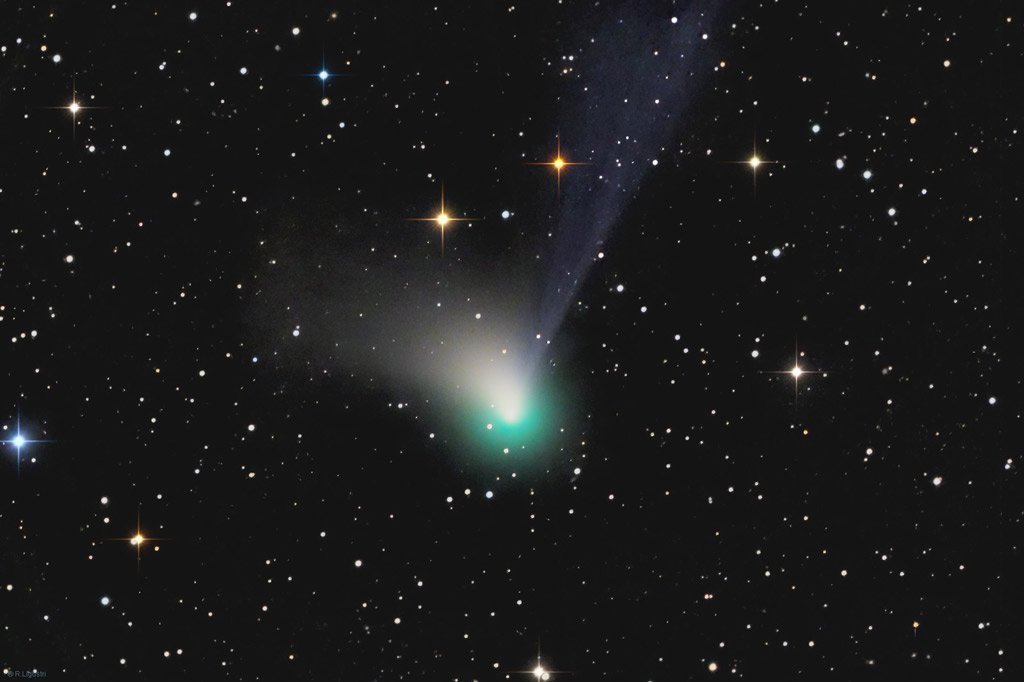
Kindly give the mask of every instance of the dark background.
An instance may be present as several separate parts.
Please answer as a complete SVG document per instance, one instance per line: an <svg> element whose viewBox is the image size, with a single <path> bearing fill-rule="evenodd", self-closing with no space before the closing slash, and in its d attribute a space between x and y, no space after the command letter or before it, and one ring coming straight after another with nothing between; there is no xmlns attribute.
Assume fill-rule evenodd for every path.
<svg viewBox="0 0 1024 682"><path fill-rule="evenodd" d="M1012 166L1019 129L1020 20L1007 2L936 9L911 3L749 3L716 3L308 3L0 5L0 419L8 442L19 429L33 444L0 446L0 659L6 669L71 679L524 679L540 658L555 679L866 678L1012 679L1019 669L1020 613L1011 596L1020 573L1020 420L1018 232L1021 182ZM436 334L422 323L433 296L458 300L477 288L484 299L521 312L522 335L550 331L540 372L568 398L551 417L543 451L526 462L475 451L436 391L368 359L357 310L387 325L417 313L396 335ZM446 234L444 259L430 222L442 182L461 215L483 218ZM564 155L593 164L564 170L559 197L551 169L522 162L550 160L560 133ZM649 95L672 105L655 118L646 111ZM548 318L551 290L569 312ZM795 347L808 374L792 384ZM162 540L130 546L135 530ZM558 291L561 270L579 283ZM84 109L71 117L72 87Z"/></svg>

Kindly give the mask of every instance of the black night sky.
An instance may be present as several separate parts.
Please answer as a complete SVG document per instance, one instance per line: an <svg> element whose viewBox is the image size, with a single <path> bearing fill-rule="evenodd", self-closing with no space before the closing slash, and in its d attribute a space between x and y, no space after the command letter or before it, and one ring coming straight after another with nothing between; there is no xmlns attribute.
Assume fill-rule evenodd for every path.
<svg viewBox="0 0 1024 682"><path fill-rule="evenodd" d="M1011 596L1021 573L1021 427L1020 176L1010 168L1020 132L1021 19L1011 3L750 2L743 0L269 3L120 1L0 5L0 664L7 676L92 680L562 680L1015 679L1020 674L1021 606Z"/></svg>

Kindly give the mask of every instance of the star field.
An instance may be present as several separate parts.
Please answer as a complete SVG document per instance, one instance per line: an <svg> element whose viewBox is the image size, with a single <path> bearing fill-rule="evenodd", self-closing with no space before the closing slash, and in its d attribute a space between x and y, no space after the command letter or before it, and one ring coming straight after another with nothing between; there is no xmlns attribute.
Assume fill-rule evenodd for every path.
<svg viewBox="0 0 1024 682"><path fill-rule="evenodd" d="M0 4L0 618L0 668L9 677L243 680L297 679L426 680L1018 679L1020 619L1013 593L1019 571L1021 394L1016 212L1022 190L1011 163L1020 132L1012 103L1024 44L1010 3L977 6L759 3L742 0L646 3L230 3L188 6L163 3Z"/></svg>

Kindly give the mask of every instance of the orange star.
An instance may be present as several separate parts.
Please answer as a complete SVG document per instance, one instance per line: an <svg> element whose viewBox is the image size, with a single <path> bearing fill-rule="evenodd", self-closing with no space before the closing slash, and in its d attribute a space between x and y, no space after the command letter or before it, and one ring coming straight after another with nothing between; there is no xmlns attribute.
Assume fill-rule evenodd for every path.
<svg viewBox="0 0 1024 682"><path fill-rule="evenodd" d="M449 222L462 221L468 221L477 220L477 218L454 218L446 212L444 205L444 186L442 182L441 197L441 205L440 212L433 218L421 218L405 219L412 221L427 221L436 222L440 229L441 233L441 253L443 259L444 251L444 231L445 227Z"/></svg>
<svg viewBox="0 0 1024 682"><path fill-rule="evenodd" d="M563 159L560 150L560 132L557 137L557 147L556 158L550 162L528 162L523 165L547 165L555 168L557 177L557 186L558 196L560 199L560 175L563 167L575 165L591 165L587 162L569 162Z"/></svg>
<svg viewBox="0 0 1024 682"><path fill-rule="evenodd" d="M171 538L154 538L144 536L141 531L141 504L139 504L137 519L137 525L136 534L130 537L105 538L108 540L126 540L136 547L137 551L137 558L139 573L141 570L141 550L143 543L158 540L168 540ZM159 546L155 546L153 551L159 551Z"/></svg>

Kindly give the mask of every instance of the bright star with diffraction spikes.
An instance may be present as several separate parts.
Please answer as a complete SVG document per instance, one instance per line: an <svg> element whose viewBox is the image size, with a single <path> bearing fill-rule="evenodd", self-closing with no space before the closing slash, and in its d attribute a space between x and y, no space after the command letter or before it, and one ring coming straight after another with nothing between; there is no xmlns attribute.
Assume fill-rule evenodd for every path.
<svg viewBox="0 0 1024 682"><path fill-rule="evenodd" d="M744 161L726 161L725 163L749 165L753 172L753 179L755 190L756 191L757 170L762 165L780 163L777 161L767 161L760 157L757 152L757 145L755 140L753 153L751 157Z"/></svg>
<svg viewBox="0 0 1024 682"><path fill-rule="evenodd" d="M412 221L429 221L434 222L440 227L441 237L441 253L443 259L444 251L444 232L445 228L450 222L461 221L467 221L478 220L478 218L454 218L445 210L444 201L444 186L442 182L441 197L441 203L440 212L433 218L417 218L405 219Z"/></svg>
<svg viewBox="0 0 1024 682"><path fill-rule="evenodd" d="M15 434L12 438L6 439L0 439L0 443L8 443L14 446L16 451L17 465L17 476L20 480L20 472L21 450L25 445L35 443L42 443L53 442L49 440L31 439L25 437L21 430L20 423L20 405L17 414L17 420L15 428Z"/></svg>
<svg viewBox="0 0 1024 682"><path fill-rule="evenodd" d="M562 671L548 670L541 664L540 647L538 642L538 647L537 664L532 670L523 670L505 671L509 673L520 674L529 674L534 676L537 680L546 682L551 679L552 675L561 673L566 674L571 674L571 671Z"/></svg>
<svg viewBox="0 0 1024 682"><path fill-rule="evenodd" d="M49 109L62 109L71 112L73 127L73 141L76 137L77 115L81 112L87 110L100 109L106 107L83 106L78 100L75 79L73 78L72 98L69 104L62 106L43 107Z"/></svg>
<svg viewBox="0 0 1024 682"><path fill-rule="evenodd" d="M171 540L168 538L146 537L141 530L141 502L138 506L137 517L137 525L136 532L133 536L127 537L120 537L104 538L107 540L118 540L122 541L127 540L131 545L136 547L137 553L137 572L141 573L141 551L144 543L160 540ZM154 545L154 551L159 551L159 545Z"/></svg>
<svg viewBox="0 0 1024 682"><path fill-rule="evenodd" d="M568 162L562 158L560 147L560 131L557 137L557 146L556 157L553 161L547 162L528 162L523 165L547 165L555 168L557 177L557 189L558 195L560 198L560 177L562 169L566 166L581 165L591 165L587 162Z"/></svg>
<svg viewBox="0 0 1024 682"><path fill-rule="evenodd" d="M799 360L800 354L797 346L795 352L794 364L792 368L784 370L763 370L759 373L767 373L790 374L794 379L794 385L795 395L794 406L796 406L798 399L799 383L800 377L806 374L824 374L825 372L818 370L805 370L799 366Z"/></svg>

